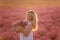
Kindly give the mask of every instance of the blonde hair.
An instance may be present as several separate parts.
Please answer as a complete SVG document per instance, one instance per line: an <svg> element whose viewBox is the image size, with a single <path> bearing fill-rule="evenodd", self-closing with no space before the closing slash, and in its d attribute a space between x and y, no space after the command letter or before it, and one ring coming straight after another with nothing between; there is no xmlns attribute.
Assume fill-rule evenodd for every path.
<svg viewBox="0 0 60 40"><path fill-rule="evenodd" d="M33 21L32 22L34 26L35 24L36 28L31 30L34 31L38 30L38 20L37 13L33 10L28 10L26 14L26 19L27 21L28 13L32 11L33 13Z"/></svg>

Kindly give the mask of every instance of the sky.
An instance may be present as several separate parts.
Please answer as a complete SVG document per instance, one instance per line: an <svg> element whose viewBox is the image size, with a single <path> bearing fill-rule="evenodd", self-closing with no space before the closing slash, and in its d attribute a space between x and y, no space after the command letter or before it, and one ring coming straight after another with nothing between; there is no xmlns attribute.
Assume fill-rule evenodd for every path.
<svg viewBox="0 0 60 40"><path fill-rule="evenodd" d="M27 8L40 7L51 7L60 6L60 0L0 0L0 7L4 6L11 7L20 7Z"/></svg>

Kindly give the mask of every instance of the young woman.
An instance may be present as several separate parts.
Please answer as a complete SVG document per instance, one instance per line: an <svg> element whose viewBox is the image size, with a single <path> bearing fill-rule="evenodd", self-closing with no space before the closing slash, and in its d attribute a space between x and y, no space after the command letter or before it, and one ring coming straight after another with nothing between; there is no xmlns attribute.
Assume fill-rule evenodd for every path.
<svg viewBox="0 0 60 40"><path fill-rule="evenodd" d="M33 40L33 31L36 31L38 28L38 22L37 13L36 15L35 11L31 10L29 10L26 15L26 20L24 21L28 23L27 24L25 28L25 31L30 31L25 33L27 33L27 36L24 35L24 33L20 33L20 40Z"/></svg>
<svg viewBox="0 0 60 40"><path fill-rule="evenodd" d="M33 40L33 32L37 30L38 28L38 21L37 14L34 12L36 11L30 10L26 13L26 19L19 23L18 22L16 23L21 24L19 26L22 26L23 27L17 28L16 28L18 32L19 29L20 35L20 40ZM18 25L14 25L17 27ZM25 24L26 25L24 25L24 24ZM23 24L23 25L22 25L22 24Z"/></svg>

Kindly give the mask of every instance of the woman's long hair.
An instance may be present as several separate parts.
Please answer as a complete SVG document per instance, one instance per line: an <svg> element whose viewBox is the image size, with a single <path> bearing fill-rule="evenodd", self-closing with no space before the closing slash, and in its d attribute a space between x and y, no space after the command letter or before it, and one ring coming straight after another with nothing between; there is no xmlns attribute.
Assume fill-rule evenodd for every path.
<svg viewBox="0 0 60 40"><path fill-rule="evenodd" d="M38 28L38 20L37 13L33 10L28 10L26 14L26 20L29 20L27 19L28 17L28 13L31 14L28 12L32 12L31 15L32 13L32 18L33 18L31 22L32 22L33 25L35 25L35 29L32 29L32 31L36 31Z"/></svg>

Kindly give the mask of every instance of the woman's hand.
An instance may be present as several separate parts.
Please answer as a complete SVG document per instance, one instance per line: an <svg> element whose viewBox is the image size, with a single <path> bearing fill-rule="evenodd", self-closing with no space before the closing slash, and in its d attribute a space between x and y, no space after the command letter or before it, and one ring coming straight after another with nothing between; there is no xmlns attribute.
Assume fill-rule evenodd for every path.
<svg viewBox="0 0 60 40"><path fill-rule="evenodd" d="M19 33L23 31L23 28L21 27L17 27L16 29L15 27L15 32L18 32Z"/></svg>

